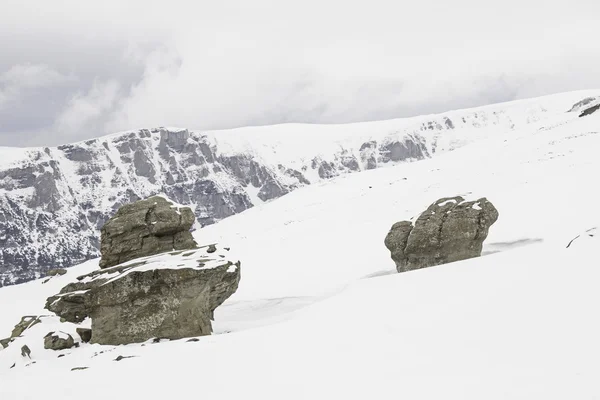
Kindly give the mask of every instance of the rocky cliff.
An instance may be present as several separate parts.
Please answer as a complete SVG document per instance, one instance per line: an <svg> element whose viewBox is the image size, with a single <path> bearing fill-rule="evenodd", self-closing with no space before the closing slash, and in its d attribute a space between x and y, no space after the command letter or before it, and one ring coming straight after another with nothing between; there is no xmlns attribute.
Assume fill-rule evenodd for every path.
<svg viewBox="0 0 600 400"><path fill-rule="evenodd" d="M99 255L99 229L121 205L161 193L181 204L192 207L200 226L208 225L258 204L281 196L297 188L344 174L429 157L438 152L455 148L480 135L498 132L564 114L583 94L572 95L552 108L556 101L538 99L423 117L366 123L327 126L294 124L245 128L216 132L191 132L185 129L161 128L124 132L78 143L54 147L20 149L0 148L0 286L23 282L43 275L49 269L70 266Z"/></svg>

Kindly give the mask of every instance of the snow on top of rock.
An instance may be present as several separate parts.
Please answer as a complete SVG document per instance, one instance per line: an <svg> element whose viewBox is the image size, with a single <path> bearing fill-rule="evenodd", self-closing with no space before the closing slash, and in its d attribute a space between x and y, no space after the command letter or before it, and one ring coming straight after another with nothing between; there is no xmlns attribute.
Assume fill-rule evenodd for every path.
<svg viewBox="0 0 600 400"><path fill-rule="evenodd" d="M450 200L447 200L443 202L438 204L438 206L442 207L448 204L453 203L457 203L457 200L453 199L448 199Z"/></svg>
<svg viewBox="0 0 600 400"><path fill-rule="evenodd" d="M54 335L61 339L65 339L66 340L68 339L70 335L69 334L62 331L56 331L55 330Z"/></svg>
<svg viewBox="0 0 600 400"><path fill-rule="evenodd" d="M116 266L93 272L78 278L83 284L89 282L100 279L108 279L106 283L122 278L131 273L136 272L142 272L161 269L189 269L202 270L215 268L229 264L228 272L235 272L237 267L232 269L231 265L235 265L239 260L233 259L228 248L211 244L212 245L201 246L196 249L174 251L151 256L134 259Z"/></svg>
<svg viewBox="0 0 600 400"><path fill-rule="evenodd" d="M195 208L191 205L186 205L180 204L176 202L163 193L159 193L152 197L158 197L162 198L168 202L171 203L171 208L176 210L178 214L180 214L179 210L183 208L190 208L193 212Z"/></svg>

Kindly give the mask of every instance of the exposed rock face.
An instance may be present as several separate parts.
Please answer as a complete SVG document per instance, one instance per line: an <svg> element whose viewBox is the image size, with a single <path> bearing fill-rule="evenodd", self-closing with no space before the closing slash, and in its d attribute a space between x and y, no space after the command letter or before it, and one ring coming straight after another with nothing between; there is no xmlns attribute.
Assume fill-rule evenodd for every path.
<svg viewBox="0 0 600 400"><path fill-rule="evenodd" d="M299 187L343 174L380 166L389 162L387 146L388 141L404 142L405 131L390 131L390 139L374 142L368 160L362 163L358 148L345 148L324 154L317 149L314 154L294 160L261 156L263 142L253 148L236 147L227 142L227 136L190 132L184 129L156 128L123 133L63 146L20 150L21 158L11 155L11 162L0 163L0 287L44 276L48 269L69 267L100 255L100 229L120 206L161 193L180 204L187 205L194 204L195 216L199 224L204 226L248 209L257 203L277 198ZM419 151L405 154L421 158L429 157L429 151L423 137L413 134L409 139ZM318 153L320 158L313 166L311 161Z"/></svg>
<svg viewBox="0 0 600 400"><path fill-rule="evenodd" d="M183 250L196 248L196 244L190 232L195 220L194 214L190 208L174 206L171 202L158 195L121 207L113 217L108 220L101 230L101 253L100 268L107 268L134 259L173 250Z"/></svg>
<svg viewBox="0 0 600 400"><path fill-rule="evenodd" d="M16 338L22 335L24 331L28 329L41 322L39 316L24 316L18 324L16 324L11 334L8 338L0 340L0 345L5 348Z"/></svg>
<svg viewBox="0 0 600 400"><path fill-rule="evenodd" d="M47 271L46 275L49 276L61 276L66 274L67 272L67 270L62 268L57 268L59 269L51 269Z"/></svg>
<svg viewBox="0 0 600 400"><path fill-rule="evenodd" d="M92 319L91 343L116 345L145 341L154 337L174 339L211 334L213 311L236 291L240 280L240 262L227 261L228 250L218 249L214 244L187 251L170 252L134 260L78 277L78 281L67 285L58 295L48 298L46 308L68 321L78 323L88 317Z"/></svg>
<svg viewBox="0 0 600 400"><path fill-rule="evenodd" d="M487 237L490 226L497 221L498 215L496 208L485 197L475 201L465 201L461 196L452 198L443 198L435 202L424 212L418 218L414 224L409 221L402 221L394 224L385 239L385 245L389 250L399 272L403 272L457 261L480 256L484 241Z"/></svg>
<svg viewBox="0 0 600 400"><path fill-rule="evenodd" d="M580 113L579 117L583 117L589 115L590 115L596 112L600 109L600 103L598 104L597 104L588 108L587 108Z"/></svg>
<svg viewBox="0 0 600 400"><path fill-rule="evenodd" d="M44 348L52 350L59 350L68 349L74 346L75 344L74 340L72 336L66 333L62 332L49 332L44 338Z"/></svg>

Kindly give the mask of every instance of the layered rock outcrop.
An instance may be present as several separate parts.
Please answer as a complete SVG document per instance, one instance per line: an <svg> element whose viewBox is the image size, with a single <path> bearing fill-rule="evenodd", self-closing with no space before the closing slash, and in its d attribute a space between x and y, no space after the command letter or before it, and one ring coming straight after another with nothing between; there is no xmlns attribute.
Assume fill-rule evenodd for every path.
<svg viewBox="0 0 600 400"><path fill-rule="evenodd" d="M399 272L403 272L457 261L480 256L484 241L487 237L490 226L496 222L499 214L494 205L485 198L481 198L475 201L466 201L461 196L440 199L431 205L417 219L414 224L410 221L402 221L394 224L385 239L384 244L389 250Z"/></svg>
<svg viewBox="0 0 600 400"><path fill-rule="evenodd" d="M188 207L181 207L160 196L154 196L121 207L114 216L110 218L101 230L101 253L100 268L107 268L133 259L161 253L166 251L192 249L197 246L190 232L195 220L192 210Z"/></svg>
<svg viewBox="0 0 600 400"><path fill-rule="evenodd" d="M91 317L91 336L85 338L93 343L117 345L144 341L153 338L179 339L179 338L212 334L212 321L215 309L236 291L240 280L240 262L230 260L229 250L213 244L198 247L188 230L194 222L193 214L189 208L173 206L172 202L160 197L152 197L123 207L109 221L102 230L102 244L103 256L100 269L79 277L62 289L60 293L47 299L46 308L68 322L79 323Z"/></svg>

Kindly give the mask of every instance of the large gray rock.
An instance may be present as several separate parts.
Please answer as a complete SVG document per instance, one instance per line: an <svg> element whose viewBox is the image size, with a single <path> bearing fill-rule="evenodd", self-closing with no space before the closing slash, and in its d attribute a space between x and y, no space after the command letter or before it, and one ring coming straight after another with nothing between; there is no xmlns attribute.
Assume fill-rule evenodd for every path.
<svg viewBox="0 0 600 400"><path fill-rule="evenodd" d="M192 249L197 246L190 232L195 220L192 210L188 207L177 207L171 202L160 196L155 196L122 206L113 217L108 220L101 230L101 253L100 268L107 268L133 259L161 253L167 251Z"/></svg>
<svg viewBox="0 0 600 400"><path fill-rule="evenodd" d="M236 291L240 280L240 263L227 260L228 250L210 244L190 251L176 251L133 260L116 266L103 269L78 277L78 281L67 285L58 295L48 298L46 308L68 321L78 323L89 317L92 321L91 343L115 345L142 342L155 337L172 339L211 334L214 310Z"/></svg>
<svg viewBox="0 0 600 400"><path fill-rule="evenodd" d="M394 224L385 239L385 245L389 250L399 272L403 272L457 261L480 256L484 240L487 238L489 228L498 219L498 211L485 197L475 201L466 201L461 196L452 198L442 198L434 203L418 217L414 224L409 221L402 221Z"/></svg>

